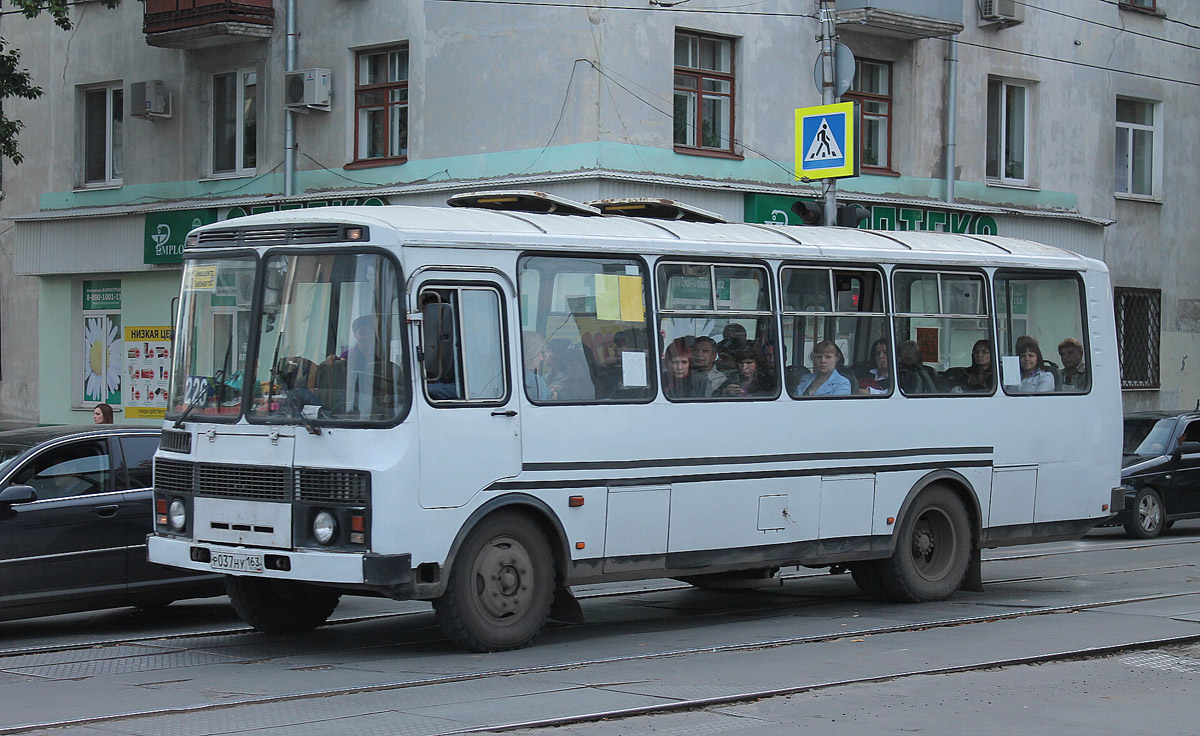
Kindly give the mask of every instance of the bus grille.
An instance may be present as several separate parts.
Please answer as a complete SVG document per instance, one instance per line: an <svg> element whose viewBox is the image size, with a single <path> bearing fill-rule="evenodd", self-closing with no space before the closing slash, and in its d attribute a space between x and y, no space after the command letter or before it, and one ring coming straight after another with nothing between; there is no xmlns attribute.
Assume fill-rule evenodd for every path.
<svg viewBox="0 0 1200 736"><path fill-rule="evenodd" d="M184 453L186 454L191 452L191 433L165 429L162 433L160 444L161 449L174 452Z"/></svg>
<svg viewBox="0 0 1200 736"><path fill-rule="evenodd" d="M296 483L296 500L313 503L341 503L359 505L366 505L369 500L369 473L361 471L350 471L323 469L297 469L295 473Z"/></svg>
<svg viewBox="0 0 1200 736"><path fill-rule="evenodd" d="M154 486L156 490L171 493L191 493L194 488L194 464L172 460L160 459L155 462L154 469Z"/></svg>
<svg viewBox="0 0 1200 736"><path fill-rule="evenodd" d="M335 224L312 224L273 228L236 228L209 230L198 234L196 244L202 246L229 245L314 244L342 242L345 238L343 233L346 226Z"/></svg>
<svg viewBox="0 0 1200 736"><path fill-rule="evenodd" d="M196 494L201 496L266 501L286 502L291 500L290 475L288 468L248 466L202 463L197 466L196 477Z"/></svg>

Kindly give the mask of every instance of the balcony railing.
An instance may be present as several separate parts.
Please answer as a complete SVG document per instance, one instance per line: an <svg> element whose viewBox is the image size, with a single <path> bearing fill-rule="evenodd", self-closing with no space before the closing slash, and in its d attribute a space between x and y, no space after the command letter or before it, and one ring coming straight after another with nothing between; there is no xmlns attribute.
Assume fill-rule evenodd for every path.
<svg viewBox="0 0 1200 736"><path fill-rule="evenodd" d="M150 45L171 48L199 48L245 42L269 37L273 29L274 13L271 0L145 0L145 12L143 30Z"/></svg>

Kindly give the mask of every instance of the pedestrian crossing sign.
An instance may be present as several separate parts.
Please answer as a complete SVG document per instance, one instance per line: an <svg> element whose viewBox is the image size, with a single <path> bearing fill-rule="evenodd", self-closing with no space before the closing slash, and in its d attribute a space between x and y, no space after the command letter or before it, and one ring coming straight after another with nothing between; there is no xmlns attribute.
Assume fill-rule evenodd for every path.
<svg viewBox="0 0 1200 736"><path fill-rule="evenodd" d="M854 127L855 113L853 101L835 104L795 109L796 145L796 180L851 177L858 174L857 152Z"/></svg>

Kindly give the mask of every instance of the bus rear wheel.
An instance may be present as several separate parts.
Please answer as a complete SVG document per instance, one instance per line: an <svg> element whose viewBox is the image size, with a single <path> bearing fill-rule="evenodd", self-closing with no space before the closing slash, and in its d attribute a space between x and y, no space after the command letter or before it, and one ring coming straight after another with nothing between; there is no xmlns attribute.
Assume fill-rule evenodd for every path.
<svg viewBox="0 0 1200 736"><path fill-rule="evenodd" d="M294 581L234 576L226 576L226 589L235 611L242 620L255 629L267 633L295 633L309 631L326 622L338 604L341 595L327 588Z"/></svg>
<svg viewBox="0 0 1200 736"><path fill-rule="evenodd" d="M967 514L960 499L946 487L934 486L922 491L901 523L895 551L890 558L878 561L879 582L887 598L901 602L916 602L945 599L959 589L966 577L971 551L971 537Z"/></svg>
<svg viewBox="0 0 1200 736"><path fill-rule="evenodd" d="M554 593L555 570L549 542L543 531L529 518L517 514L503 513L487 518L468 535L452 565L445 593L434 602L436 616L446 636L457 645L476 652L490 652L514 649L527 645L539 634L549 615Z"/></svg>

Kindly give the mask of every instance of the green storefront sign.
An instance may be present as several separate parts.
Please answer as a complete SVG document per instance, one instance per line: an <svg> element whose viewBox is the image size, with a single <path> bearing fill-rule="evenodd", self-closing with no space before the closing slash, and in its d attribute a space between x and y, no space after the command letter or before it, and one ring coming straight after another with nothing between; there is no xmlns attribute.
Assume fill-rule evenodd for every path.
<svg viewBox="0 0 1200 736"><path fill-rule="evenodd" d="M83 282L82 301L82 307L84 311L105 310L121 310L121 280L87 280Z"/></svg>
<svg viewBox="0 0 1200 736"><path fill-rule="evenodd" d="M144 264L180 263L186 235L191 229L218 221L218 214L215 208L147 213L145 219Z"/></svg>
<svg viewBox="0 0 1200 736"><path fill-rule="evenodd" d="M862 229L883 230L917 230L984 235L999 235L997 222L991 215L921 207L901 207L875 204L865 205L872 215L858 227ZM791 211L791 204L802 198L774 195L746 194L744 204L745 221L755 223L800 225L799 217Z"/></svg>

